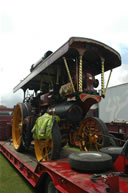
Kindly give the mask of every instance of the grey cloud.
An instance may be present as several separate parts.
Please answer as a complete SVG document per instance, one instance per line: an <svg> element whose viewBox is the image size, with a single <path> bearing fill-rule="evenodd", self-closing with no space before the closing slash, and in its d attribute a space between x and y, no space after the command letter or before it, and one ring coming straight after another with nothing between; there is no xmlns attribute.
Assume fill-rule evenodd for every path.
<svg viewBox="0 0 128 193"><path fill-rule="evenodd" d="M122 64L127 64L128 66L128 45L120 44L120 52L122 59ZM126 66L127 65L123 66L126 67Z"/></svg>
<svg viewBox="0 0 128 193"><path fill-rule="evenodd" d="M120 49L120 53L122 60L122 65L120 69L120 74L119 79L121 83L125 83L128 82L128 44L121 44L119 45Z"/></svg>
<svg viewBox="0 0 128 193"><path fill-rule="evenodd" d="M22 91L17 92L16 94L14 94L11 92L5 95L2 95L0 99L1 99L0 102L0 104L11 108L15 106L13 105L17 105L16 104L23 101L23 95Z"/></svg>

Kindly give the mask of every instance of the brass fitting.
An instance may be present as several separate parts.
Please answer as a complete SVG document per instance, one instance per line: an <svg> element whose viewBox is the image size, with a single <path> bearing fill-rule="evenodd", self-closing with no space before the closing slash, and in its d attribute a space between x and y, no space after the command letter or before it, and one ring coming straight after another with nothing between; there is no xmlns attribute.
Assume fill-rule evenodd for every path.
<svg viewBox="0 0 128 193"><path fill-rule="evenodd" d="M67 72L69 78L70 84L71 82L73 92L75 92L75 90L72 79L69 69L66 58L64 56L63 58L64 62Z"/></svg>
<svg viewBox="0 0 128 193"><path fill-rule="evenodd" d="M104 84L104 60L102 60L101 63L101 94L104 98L105 95Z"/></svg>
<svg viewBox="0 0 128 193"><path fill-rule="evenodd" d="M80 56L80 60L79 69L79 92L83 92L83 87L82 82L83 84L82 80L83 78L82 69L82 56Z"/></svg>

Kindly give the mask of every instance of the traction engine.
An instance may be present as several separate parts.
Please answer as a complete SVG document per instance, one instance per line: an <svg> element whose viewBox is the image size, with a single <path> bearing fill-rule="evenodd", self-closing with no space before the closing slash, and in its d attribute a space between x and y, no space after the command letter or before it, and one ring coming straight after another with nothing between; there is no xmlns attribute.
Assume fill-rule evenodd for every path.
<svg viewBox="0 0 128 193"><path fill-rule="evenodd" d="M108 131L106 126L100 118L92 117L88 117L87 114L92 105L99 103L105 96L111 74L113 69L121 65L120 55L112 48L100 42L91 39L76 37L72 37L62 46L56 52L47 51L43 57L37 63L32 65L30 70L30 74L13 89L14 93L21 88L24 92L24 98L22 103L16 104L13 114L12 137L15 150L22 152L26 149L28 149L34 140L34 147L36 156L38 161L43 160L51 160L58 159L60 154L61 148L67 144L70 146L78 146L83 151L87 151L93 149L99 150L101 147L109 145ZM33 128L36 128L36 133L40 132L43 137L33 138ZM110 71L106 87L104 83L104 74L106 71ZM38 124L38 121L42 121L45 126L43 131L41 131L41 125ZM45 135L48 131L50 132L49 136ZM50 126L52 130L47 130ZM28 95L29 91L33 94Z"/></svg>

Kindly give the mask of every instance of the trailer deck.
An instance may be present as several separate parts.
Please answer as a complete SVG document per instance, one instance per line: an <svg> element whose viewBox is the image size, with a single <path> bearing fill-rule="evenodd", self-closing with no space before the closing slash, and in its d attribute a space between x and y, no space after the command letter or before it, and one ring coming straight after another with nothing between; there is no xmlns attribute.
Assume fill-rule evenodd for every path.
<svg viewBox="0 0 128 193"><path fill-rule="evenodd" d="M105 178L104 177L99 179L95 181L91 180L94 174L90 174L80 173L72 170L68 162L68 156L72 151L68 149L63 149L61 153L61 159L54 161L37 162L32 148L31 146L30 150L24 154L15 151L13 147L11 142L7 142L3 141L1 142L0 143L0 151L17 169L26 179L33 187L37 187L39 184L45 182L46 179L49 175L52 180L56 189L63 193L84 193L101 192L105 192L110 189L109 193L116 193L120 187L120 192L128 192L128 178L124 177L114 176L107 174ZM119 188L117 185L119 180Z"/></svg>

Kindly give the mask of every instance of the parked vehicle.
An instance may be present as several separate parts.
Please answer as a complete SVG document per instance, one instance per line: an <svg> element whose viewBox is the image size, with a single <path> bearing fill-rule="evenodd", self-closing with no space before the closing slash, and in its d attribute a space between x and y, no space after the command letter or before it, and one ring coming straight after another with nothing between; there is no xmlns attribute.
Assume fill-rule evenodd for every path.
<svg viewBox="0 0 128 193"><path fill-rule="evenodd" d="M26 149L28 149L34 138L35 152L38 161L42 160L44 161L54 159L58 159L60 154L60 150L62 146L68 143L71 146L75 144L79 145L82 151L86 151L94 146L97 150L102 147L109 145L108 132L106 125L98 118L85 118L87 113L92 105L98 103L105 97L106 89L104 85L104 72L111 70L108 80L107 87L110 79L112 69L113 69L121 65L121 59L119 53L110 47L100 42L86 38L72 37L66 43L53 53L49 51L35 64L33 64L30 70L30 74L14 88L14 93L21 88L24 92L24 98L23 103L17 104L14 109L13 118L12 133L13 143L15 150L22 152ZM101 73L101 92L99 93L97 88L99 84L99 80L95 76ZM29 89L34 91L32 95L27 95Z"/></svg>
<svg viewBox="0 0 128 193"><path fill-rule="evenodd" d="M99 118L101 118L107 125L109 132L110 133L114 136L120 139L124 140L128 139L128 96L128 83L124 83L126 84L123 84L115 86L108 88L105 99L104 99L98 104ZM119 142L118 140L115 141Z"/></svg>
<svg viewBox="0 0 128 193"><path fill-rule="evenodd" d="M11 137L12 127L12 118L13 108L0 107L0 140L5 140L10 138Z"/></svg>

